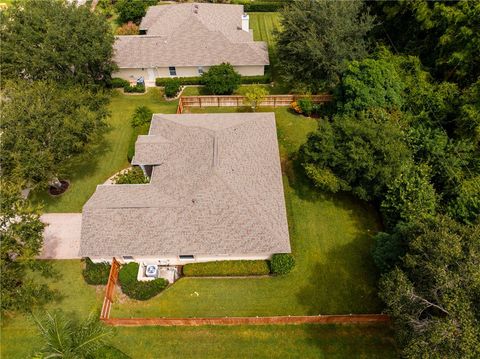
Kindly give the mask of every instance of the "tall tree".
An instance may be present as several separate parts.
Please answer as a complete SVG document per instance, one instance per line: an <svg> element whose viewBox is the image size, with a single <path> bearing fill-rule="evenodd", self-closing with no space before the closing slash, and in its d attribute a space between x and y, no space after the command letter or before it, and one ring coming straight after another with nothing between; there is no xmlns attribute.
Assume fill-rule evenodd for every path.
<svg viewBox="0 0 480 359"><path fill-rule="evenodd" d="M404 356L410 358L478 358L480 354L480 270L480 225L472 226L461 225L445 217L416 222L417 235L409 241L407 252L399 266L383 276L380 282L380 295L387 306L387 312L393 317Z"/></svg>
<svg viewBox="0 0 480 359"><path fill-rule="evenodd" d="M91 12L87 6L79 6L74 2L69 2L58 0L25 0L16 2L5 11L0 12L0 17L2 28L0 35L2 46L2 51L0 73L2 78L40 80L50 80L60 82L80 83L85 84L104 83L111 78L111 73L115 66L112 60L114 39L110 26L104 16Z"/></svg>
<svg viewBox="0 0 480 359"><path fill-rule="evenodd" d="M45 226L40 220L39 208L31 206L21 195L19 187L2 179L0 186L0 265L1 274L0 279L1 306L2 312L9 311L29 311L34 304L43 304L52 298L52 292L44 285L39 285L26 277L26 270L35 265L34 259L40 253L43 242L43 231Z"/></svg>
<svg viewBox="0 0 480 359"><path fill-rule="evenodd" d="M278 34L277 49L280 67L284 78L292 87L300 85L308 88L313 91L330 88L338 83L340 74L345 69L346 61L361 59L367 55L367 45L364 37L373 26L373 17L369 15L368 11L360 1L296 0L284 9L281 23L282 31Z"/></svg>
<svg viewBox="0 0 480 359"><path fill-rule="evenodd" d="M50 182L57 183L56 179L62 172L68 159L74 155L81 153L102 134L105 127L107 97L100 93L94 93L84 88L75 86L71 87L60 87L55 84L42 81L30 82L24 81L6 82L2 97L2 107L0 128L2 132L2 140L0 144L2 155L0 161L3 175L9 178L23 181L30 186L41 185L45 186Z"/></svg>

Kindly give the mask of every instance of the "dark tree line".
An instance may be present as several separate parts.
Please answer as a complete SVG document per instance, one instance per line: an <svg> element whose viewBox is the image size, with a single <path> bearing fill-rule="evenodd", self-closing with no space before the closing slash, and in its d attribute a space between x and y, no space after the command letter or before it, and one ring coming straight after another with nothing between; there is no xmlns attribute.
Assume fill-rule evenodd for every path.
<svg viewBox="0 0 480 359"><path fill-rule="evenodd" d="M379 293L395 323L398 340L404 356L410 358L476 358L480 356L480 224L480 42L480 3L472 1L447 2L395 1L349 5L339 2L297 0L283 14L283 32L278 35L279 58L286 81L292 84L299 80L305 90L331 90L336 94L337 108L319 120L319 126L300 150L299 157L308 176L319 189L332 192L347 191L361 199L374 202L382 213L385 231L375 236L374 259L382 275L379 284Z"/></svg>

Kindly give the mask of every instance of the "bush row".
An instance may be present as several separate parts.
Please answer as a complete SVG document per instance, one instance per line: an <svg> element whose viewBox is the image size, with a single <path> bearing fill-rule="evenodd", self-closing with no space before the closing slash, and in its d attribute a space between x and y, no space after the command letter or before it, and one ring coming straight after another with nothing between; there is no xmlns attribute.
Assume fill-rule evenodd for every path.
<svg viewBox="0 0 480 359"><path fill-rule="evenodd" d="M186 264L183 268L183 274L186 276L243 276L266 275L270 274L270 269L267 260L237 260L235 261L220 261L200 263L196 263Z"/></svg>
<svg viewBox="0 0 480 359"><path fill-rule="evenodd" d="M85 268L82 272L84 278L87 284L94 285L107 285L110 269L110 264L106 262L102 263L93 263L90 258L86 258L85 263Z"/></svg>
<svg viewBox="0 0 480 359"><path fill-rule="evenodd" d="M281 10L285 5L284 3L280 2L264 2L266 3L258 2L253 2L255 3L250 3L244 4L244 11L247 12L276 12Z"/></svg>
<svg viewBox="0 0 480 359"><path fill-rule="evenodd" d="M124 92L127 93L144 93L145 91L145 85L138 85L138 84L134 86L128 85L124 86Z"/></svg>
<svg viewBox="0 0 480 359"><path fill-rule="evenodd" d="M187 77L165 78L156 78L156 86L165 86L173 80L177 80L179 85L179 86L190 85L203 85L202 76L196 77ZM241 84L254 84L258 83L261 84L270 83L271 79L269 75L260 75L258 76L241 76L241 81L240 79Z"/></svg>
<svg viewBox="0 0 480 359"><path fill-rule="evenodd" d="M157 295L168 285L168 281L162 278L158 278L150 281L138 281L137 276L140 264L132 262L122 266L119 273L119 281L123 293L133 299L140 300L147 300Z"/></svg>
<svg viewBox="0 0 480 359"><path fill-rule="evenodd" d="M200 277L205 276L247 276L266 275L270 274L277 275L287 274L295 267L295 261L293 255L286 253L274 254L271 260L245 260L219 261L200 263L191 263L183 266L183 275L188 276L196 276Z"/></svg>
<svg viewBox="0 0 480 359"><path fill-rule="evenodd" d="M130 85L129 81L126 80L121 78L112 78L110 81L110 86L113 88L123 88Z"/></svg>

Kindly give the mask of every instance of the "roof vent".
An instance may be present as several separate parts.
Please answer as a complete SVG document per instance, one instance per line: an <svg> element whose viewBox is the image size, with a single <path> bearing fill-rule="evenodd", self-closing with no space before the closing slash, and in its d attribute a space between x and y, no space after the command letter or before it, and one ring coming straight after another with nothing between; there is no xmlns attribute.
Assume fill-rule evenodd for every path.
<svg viewBox="0 0 480 359"><path fill-rule="evenodd" d="M196 14L198 14L198 11L199 7L196 3L193 8L193 12Z"/></svg>

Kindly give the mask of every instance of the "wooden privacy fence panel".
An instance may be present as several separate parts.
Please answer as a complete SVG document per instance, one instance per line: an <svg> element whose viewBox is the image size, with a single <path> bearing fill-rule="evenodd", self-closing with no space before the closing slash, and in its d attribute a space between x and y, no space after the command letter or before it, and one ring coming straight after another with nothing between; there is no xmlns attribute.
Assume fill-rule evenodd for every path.
<svg viewBox="0 0 480 359"><path fill-rule="evenodd" d="M216 325L274 325L297 324L357 324L380 323L388 323L390 319L387 315L379 314L358 314L356 315L330 315L308 316L284 316L262 317L223 317L201 318L112 318L104 320L104 324L116 326L193 326Z"/></svg>
<svg viewBox="0 0 480 359"><path fill-rule="evenodd" d="M246 97L238 95L233 95L229 96L181 96L178 103L177 114L182 113L186 109L193 107L203 108L204 107L237 107L245 105L244 101ZM332 101L332 95L326 94L314 95L309 96L305 95L269 95L257 106L270 107L279 107L290 106L291 103L301 98L310 98L315 103L324 103Z"/></svg>
<svg viewBox="0 0 480 359"><path fill-rule="evenodd" d="M118 275L120 264L115 258L113 258L105 293L105 295L101 311L100 318L102 320L108 319L110 314L111 306L113 302L113 298L116 284L118 279Z"/></svg>

